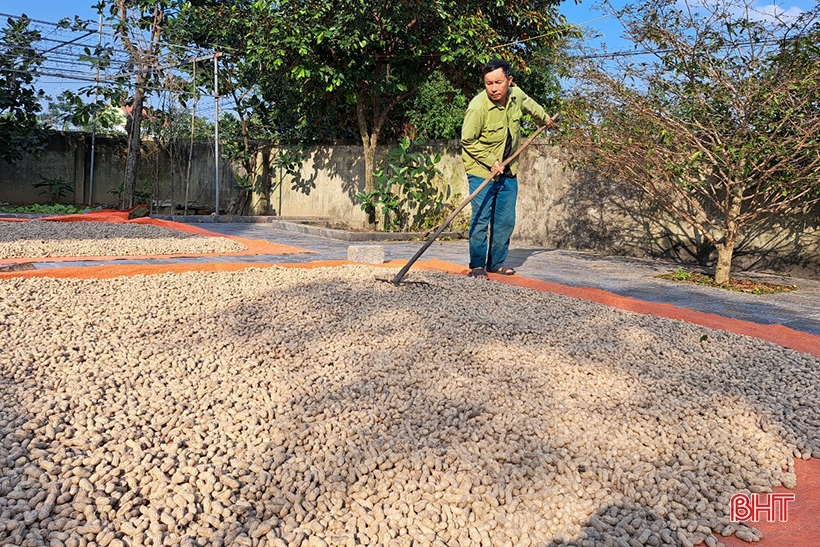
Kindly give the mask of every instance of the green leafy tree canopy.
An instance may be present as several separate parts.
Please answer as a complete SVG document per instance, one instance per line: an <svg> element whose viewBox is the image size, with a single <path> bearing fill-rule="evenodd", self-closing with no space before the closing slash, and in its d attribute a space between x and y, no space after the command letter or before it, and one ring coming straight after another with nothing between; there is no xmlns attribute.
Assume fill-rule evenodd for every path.
<svg viewBox="0 0 820 547"><path fill-rule="evenodd" d="M306 0L283 0L278 2L259 0L251 8L256 25L248 40L248 50L255 62L267 69L270 76L297 81L303 98L308 107L322 104L330 94L341 96L348 105L364 149L366 193L373 189L375 151L392 112L439 69L457 85L476 82L479 67L491 57L505 57L523 71L536 46L556 42L568 28L556 9L561 0L531 0L519 2L484 2L476 0L361 2Z"/></svg>
<svg viewBox="0 0 820 547"><path fill-rule="evenodd" d="M47 128L39 121L38 116L41 110L40 100L46 93L36 87L34 83L44 59L33 46L40 38L40 33L29 28L31 22L25 15L18 19L8 18L6 27L2 29L3 40L0 44L0 158L10 163L21 159L24 153L31 153L41 150L45 145L48 134Z"/></svg>

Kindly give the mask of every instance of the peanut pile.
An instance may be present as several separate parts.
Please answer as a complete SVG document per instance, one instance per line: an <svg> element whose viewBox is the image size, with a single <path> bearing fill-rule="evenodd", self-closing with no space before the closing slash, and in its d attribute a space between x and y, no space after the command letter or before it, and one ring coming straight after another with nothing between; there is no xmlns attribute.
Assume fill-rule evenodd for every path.
<svg viewBox="0 0 820 547"><path fill-rule="evenodd" d="M128 223L84 222L64 222L33 220L26 222L0 222L0 259L22 258L128 256L184 254L214 254L244 251L245 246L235 241L222 237L211 237L186 233L166 227Z"/></svg>
<svg viewBox="0 0 820 547"><path fill-rule="evenodd" d="M234 272L194 272L96 280L11 278L0 283L0 544L32 546L440 546L716 546L726 534L754 540L760 531L729 520L729 498L735 493L765 492L778 485L795 486L794 458L820 457L820 360L763 341L682 322L631 313L580 300L436 272L411 272L412 279L429 282L398 287L374 279L393 276L382 268L347 266L315 269L260 268Z"/></svg>

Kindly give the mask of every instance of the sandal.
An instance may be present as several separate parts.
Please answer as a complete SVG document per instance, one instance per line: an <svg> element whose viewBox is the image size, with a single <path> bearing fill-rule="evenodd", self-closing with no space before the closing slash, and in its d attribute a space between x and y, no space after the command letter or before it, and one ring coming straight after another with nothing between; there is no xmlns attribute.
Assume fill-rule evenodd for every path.
<svg viewBox="0 0 820 547"><path fill-rule="evenodd" d="M498 269L494 271L491 271L491 273L495 273L497 274L510 276L511 275L515 275L516 271L513 268L505 266L503 266Z"/></svg>
<svg viewBox="0 0 820 547"><path fill-rule="evenodd" d="M469 272L467 276L480 279L489 279L488 275L484 268L478 267L479 268L474 268Z"/></svg>

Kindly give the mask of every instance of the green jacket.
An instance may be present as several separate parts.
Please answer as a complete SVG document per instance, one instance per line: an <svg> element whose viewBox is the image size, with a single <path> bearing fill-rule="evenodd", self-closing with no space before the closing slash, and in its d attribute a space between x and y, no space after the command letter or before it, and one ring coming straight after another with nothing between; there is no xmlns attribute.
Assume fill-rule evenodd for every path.
<svg viewBox="0 0 820 547"><path fill-rule="evenodd" d="M497 161L502 162L508 129L512 138L512 151L514 152L519 148L521 139L520 130L522 114L529 114L540 125L547 123L549 117L541 106L528 96L517 86L509 87L507 107L494 103L484 90L474 97L467 108L462 128L462 157L467 174L475 175L484 178L490 176L490 167ZM517 175L518 159L509 164L512 174Z"/></svg>

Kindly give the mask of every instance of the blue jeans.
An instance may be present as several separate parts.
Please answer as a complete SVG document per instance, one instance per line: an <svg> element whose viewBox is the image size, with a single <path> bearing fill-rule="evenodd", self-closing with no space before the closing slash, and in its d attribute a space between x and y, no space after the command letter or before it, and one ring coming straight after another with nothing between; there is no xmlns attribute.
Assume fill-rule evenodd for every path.
<svg viewBox="0 0 820 547"><path fill-rule="evenodd" d="M491 272L498 270L507 258L510 240L515 225L518 184L517 177L507 177L501 176L489 183L471 203L472 215L469 234L470 268L484 268ZM484 179L477 176L468 174L470 195L480 186Z"/></svg>

